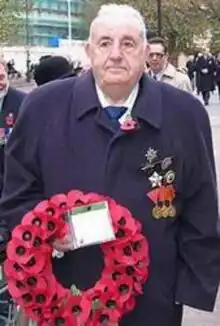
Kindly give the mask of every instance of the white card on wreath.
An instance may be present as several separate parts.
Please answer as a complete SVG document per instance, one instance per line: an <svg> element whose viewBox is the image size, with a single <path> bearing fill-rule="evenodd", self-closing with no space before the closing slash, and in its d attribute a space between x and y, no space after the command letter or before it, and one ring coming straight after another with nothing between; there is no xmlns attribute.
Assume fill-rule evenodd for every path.
<svg viewBox="0 0 220 326"><path fill-rule="evenodd" d="M112 220L110 214L107 202L99 202L92 204L76 207L71 210L68 215L68 220L70 225L73 242L73 248L76 249L83 247L107 242L115 240L115 236L112 224Z"/></svg>

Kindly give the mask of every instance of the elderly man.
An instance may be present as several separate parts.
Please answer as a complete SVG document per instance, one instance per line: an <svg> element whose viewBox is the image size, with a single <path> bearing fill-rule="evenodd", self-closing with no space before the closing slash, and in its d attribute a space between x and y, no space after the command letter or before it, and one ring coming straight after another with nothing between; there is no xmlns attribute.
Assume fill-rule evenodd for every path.
<svg viewBox="0 0 220 326"><path fill-rule="evenodd" d="M209 122L203 107L199 101L187 93L163 83L157 83L144 73L148 50L144 20L138 12L130 6L110 4L102 7L91 25L89 40L86 49L91 62L91 70L77 78L54 82L32 92L23 105L22 112L7 146L6 175L0 210L0 217L6 220L11 229L21 221L22 216L38 202L55 194L75 189L107 195L129 209L143 225L143 233L148 239L150 247L150 264L149 279L144 285L143 295L137 298L136 306L131 312L123 316L119 322L119 326L180 326L182 318L182 306L186 305L209 311L213 311L220 273L220 243L216 229L218 211ZM66 252L63 258L54 261L54 271L62 284L69 287L73 283L82 289L92 286L99 278L103 265L99 250L95 245L84 249ZM167 199L171 208L167 214L161 210L160 203L150 196L153 190L161 190L162 184L172 190L172 196ZM54 249L65 251L69 251L72 245L65 239L54 242ZM134 129L124 128L129 125L133 121ZM113 325L105 320L103 325Z"/></svg>
<svg viewBox="0 0 220 326"><path fill-rule="evenodd" d="M181 71L175 68L172 64L168 62L168 49L166 43L163 39L164 38L156 37L149 40L149 44L150 46L148 62L149 66L148 73L149 71L150 76L159 81L165 82L171 85L179 88L183 90L191 92L192 88L189 77Z"/></svg>

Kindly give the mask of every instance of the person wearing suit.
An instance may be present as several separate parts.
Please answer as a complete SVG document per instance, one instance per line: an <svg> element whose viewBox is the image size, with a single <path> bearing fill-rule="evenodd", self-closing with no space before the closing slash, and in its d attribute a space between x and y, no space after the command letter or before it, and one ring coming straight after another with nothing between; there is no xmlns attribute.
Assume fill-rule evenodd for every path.
<svg viewBox="0 0 220 326"><path fill-rule="evenodd" d="M180 69L173 66L168 60L168 47L165 40L160 37L156 37L149 40L149 56L148 61L149 67L146 71L150 76L158 81L164 82L185 91L192 92L192 86L189 78L187 74Z"/></svg>
<svg viewBox="0 0 220 326"><path fill-rule="evenodd" d="M20 106L26 95L24 92L17 90L9 85L8 75L4 63L0 63L0 196L2 191L3 185L4 169L5 147L13 128L15 123L18 116ZM5 243L9 238L9 233L6 227L4 221L0 220L0 265L5 257ZM0 312L7 316L8 312L8 304L0 304ZM0 300L7 300L10 294L6 293L0 296ZM0 321L0 325L5 325L5 322Z"/></svg>
<svg viewBox="0 0 220 326"><path fill-rule="evenodd" d="M140 13L130 6L112 4L102 6L92 24L86 50L91 62L91 69L79 77L55 81L33 91L23 102L22 111L10 137L6 151L6 172L3 194L0 204L0 217L6 221L10 230L20 223L23 216L40 201L58 193L65 193L73 189L110 196L120 204L128 208L143 225L143 233L149 241L150 257L149 279L144 285L143 294L137 298L136 307L128 314L123 316L117 325L124 326L180 326L182 322L182 311L184 305L211 312L214 308L220 273L220 241L217 231L217 222L218 214L215 171L209 120L206 112L200 101L190 94L172 86L155 81L144 73L149 50L146 35L146 26ZM53 261L54 273L63 286L69 287L74 283L80 289L90 288L98 280L103 266L103 259L97 246L90 246L85 249L72 251L67 239L53 241L53 246L56 250L64 252L64 257ZM172 187L174 196L169 204L174 206L166 216L155 212L156 206L162 203L150 199L149 194L155 189L161 189L162 181L165 186L169 183ZM130 121L134 121L134 128L125 130L124 126Z"/></svg>
<svg viewBox="0 0 220 326"><path fill-rule="evenodd" d="M18 115L20 106L26 95L27 94L10 86L9 83L7 72L3 63L0 63L0 194L1 192L3 183L4 165L4 157L5 145L12 130Z"/></svg>

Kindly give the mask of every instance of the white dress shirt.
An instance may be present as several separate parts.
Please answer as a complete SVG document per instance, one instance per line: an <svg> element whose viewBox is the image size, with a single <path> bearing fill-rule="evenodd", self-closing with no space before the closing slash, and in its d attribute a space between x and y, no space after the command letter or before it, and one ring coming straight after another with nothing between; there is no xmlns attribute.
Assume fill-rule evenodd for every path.
<svg viewBox="0 0 220 326"><path fill-rule="evenodd" d="M122 106L127 108L127 110L123 116L119 119L120 124L121 124L128 119L131 115L131 113L138 95L139 89L139 84L137 84L133 89L129 96L125 102L119 105L119 104L114 105L117 106ZM101 105L102 105L103 109L109 106L111 106L113 105L109 103L105 95L98 85L96 83L96 89L97 95Z"/></svg>

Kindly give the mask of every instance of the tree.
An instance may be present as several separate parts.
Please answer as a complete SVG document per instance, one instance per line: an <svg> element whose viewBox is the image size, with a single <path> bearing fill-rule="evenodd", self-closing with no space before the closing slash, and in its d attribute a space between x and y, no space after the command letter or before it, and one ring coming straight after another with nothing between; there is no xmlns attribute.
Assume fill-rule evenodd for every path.
<svg viewBox="0 0 220 326"><path fill-rule="evenodd" d="M9 44L13 41L16 36L18 32L18 29L22 26L23 22L22 18L23 2L18 0L0 0L0 44Z"/></svg>
<svg viewBox="0 0 220 326"><path fill-rule="evenodd" d="M201 0L162 0L162 34L167 39L169 47L169 53L174 56L182 52L190 53L194 49L196 38L201 38L207 31L213 22L219 19L219 14L220 0L204 0L205 5L201 6ZM153 0L115 0L114 2L130 4L139 10L144 17L148 28L151 32L157 32L157 1ZM84 0L86 4L85 14L87 22L90 22L99 6L104 3L111 3L111 1L105 0Z"/></svg>

